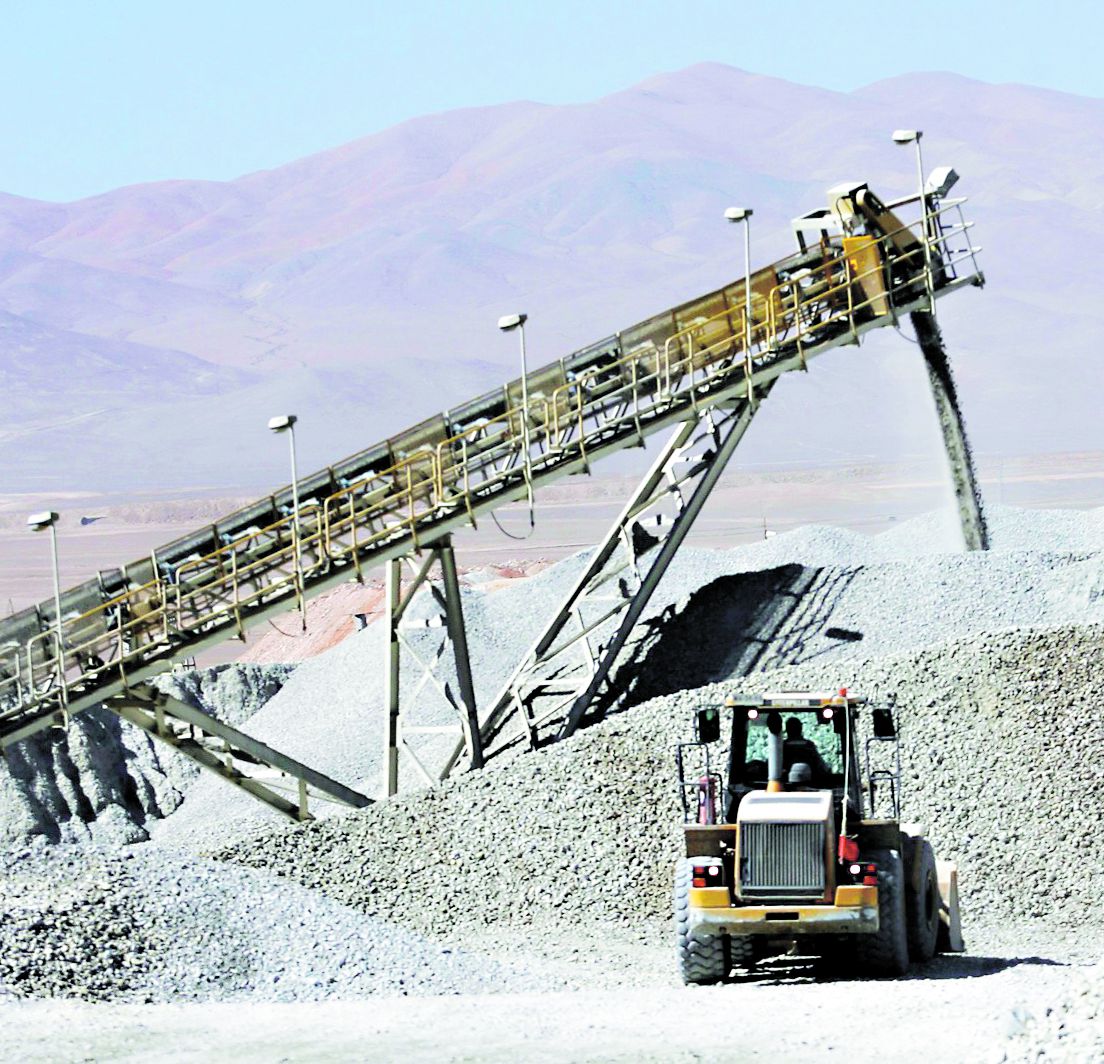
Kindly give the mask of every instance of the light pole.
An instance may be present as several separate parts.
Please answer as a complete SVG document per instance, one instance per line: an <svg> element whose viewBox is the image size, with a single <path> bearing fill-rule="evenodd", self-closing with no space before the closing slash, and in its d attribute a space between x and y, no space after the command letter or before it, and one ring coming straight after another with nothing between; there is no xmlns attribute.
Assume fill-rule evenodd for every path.
<svg viewBox="0 0 1104 1064"><path fill-rule="evenodd" d="M505 333L518 329L520 340L521 378L521 400L522 408L521 417L522 443L524 454L524 465L527 482L531 483L528 398L527 381L527 364L524 326L528 317L524 312L500 317L498 321L498 328Z"/></svg>
<svg viewBox="0 0 1104 1064"><path fill-rule="evenodd" d="M296 543L295 550L298 559L298 545L300 537L300 513L298 487L297 464L294 426L298 419L296 415L283 415L272 417L267 424L268 429L277 435L287 432L290 446L291 482L293 505L293 532Z"/></svg>
<svg viewBox="0 0 1104 1064"><path fill-rule="evenodd" d="M929 219L922 156L921 140L924 133L920 130L897 129L892 133L892 140L899 145L915 144L918 181L918 189L922 213L923 244L925 273L925 288L928 298L930 314L935 315L934 293L931 263L931 252L929 240Z"/></svg>
<svg viewBox="0 0 1104 1064"><path fill-rule="evenodd" d="M290 414L271 417L266 426L276 435L286 432L289 438L291 470L291 480L293 507L293 543L294 569L296 581L296 592L299 599L302 629L306 632L307 625L305 609L302 597L300 505L299 501L297 465L294 427L298 419L296 415Z"/></svg>
<svg viewBox="0 0 1104 1064"><path fill-rule="evenodd" d="M26 521L31 531L38 532L49 529L50 533L55 612L55 629L58 646L57 650L60 682L64 689L65 664L61 607L59 571L56 531L56 524L59 519L59 513L51 511L45 511L30 515Z"/></svg>
<svg viewBox="0 0 1104 1064"><path fill-rule="evenodd" d="M751 385L752 311L750 241L750 218L753 214L753 208L728 207L723 215L731 224L742 222L744 227L745 275L745 333L744 337L745 347L745 366L748 379L749 401L752 393Z"/></svg>

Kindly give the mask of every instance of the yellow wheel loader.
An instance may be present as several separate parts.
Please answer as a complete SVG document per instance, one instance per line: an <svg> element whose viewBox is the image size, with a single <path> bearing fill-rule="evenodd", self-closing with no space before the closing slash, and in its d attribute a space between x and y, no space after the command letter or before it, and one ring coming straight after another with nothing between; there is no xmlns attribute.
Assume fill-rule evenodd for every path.
<svg viewBox="0 0 1104 1064"><path fill-rule="evenodd" d="M962 952L955 864L937 861L921 827L900 823L900 754L892 705L875 705L842 689L835 693L782 692L729 698L723 705L696 709L694 740L675 747L684 820L685 852L675 869L674 908L678 965L685 984L718 983L762 958L790 950L827 957L856 974L896 977L940 952ZM726 716L729 724L727 751L723 751L722 732ZM726 760L725 776L712 767Z"/></svg>

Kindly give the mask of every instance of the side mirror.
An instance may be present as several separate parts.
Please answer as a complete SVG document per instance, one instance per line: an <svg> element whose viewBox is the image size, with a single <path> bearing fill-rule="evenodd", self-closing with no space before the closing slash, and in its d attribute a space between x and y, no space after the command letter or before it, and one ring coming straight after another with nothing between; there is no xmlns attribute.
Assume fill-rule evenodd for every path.
<svg viewBox="0 0 1104 1064"><path fill-rule="evenodd" d="M702 743L711 743L720 740L720 714L718 708L710 707L697 710L695 714L695 728L697 740Z"/></svg>
<svg viewBox="0 0 1104 1064"><path fill-rule="evenodd" d="M881 707L874 707L872 717L873 733L876 738L885 739L895 738L897 734L892 712L889 708Z"/></svg>

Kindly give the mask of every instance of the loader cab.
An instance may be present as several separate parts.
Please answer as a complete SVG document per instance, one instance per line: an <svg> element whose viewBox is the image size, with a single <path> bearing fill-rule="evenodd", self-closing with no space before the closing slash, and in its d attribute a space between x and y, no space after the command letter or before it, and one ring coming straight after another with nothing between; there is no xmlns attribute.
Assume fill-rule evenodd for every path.
<svg viewBox="0 0 1104 1064"><path fill-rule="evenodd" d="M855 738L859 700L842 695L825 696L785 693L748 699L730 698L726 704L732 715L727 775L724 790L724 821L734 823L741 798L753 791L783 792L832 791L835 805L840 812L846 794L851 813L862 815L862 792Z"/></svg>

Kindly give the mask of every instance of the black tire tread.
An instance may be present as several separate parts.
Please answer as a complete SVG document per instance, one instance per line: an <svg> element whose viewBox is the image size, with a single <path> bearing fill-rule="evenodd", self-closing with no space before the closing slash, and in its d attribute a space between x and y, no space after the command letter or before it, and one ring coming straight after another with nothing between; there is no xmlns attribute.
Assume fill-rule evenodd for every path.
<svg viewBox="0 0 1104 1064"><path fill-rule="evenodd" d="M906 888L904 863L898 852L891 850L875 850L869 858L878 864L879 914L879 932L856 935L855 955L861 973L883 977L901 976L907 972L909 965L909 956L905 899Z"/></svg>
<svg viewBox="0 0 1104 1064"><path fill-rule="evenodd" d="M676 867L674 887L674 910L676 941L676 950L681 978L685 985L709 985L723 982L728 976L732 965L730 940L726 935L695 936L689 926L689 893L692 871L689 859L681 858Z"/></svg>
<svg viewBox="0 0 1104 1064"><path fill-rule="evenodd" d="M917 839L914 846L913 861L919 864L919 871L909 868L906 902L909 955L913 963L926 963L935 956L940 927L940 898L935 858L929 842L924 839ZM919 883L919 890L913 888L913 883Z"/></svg>

